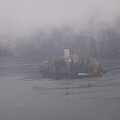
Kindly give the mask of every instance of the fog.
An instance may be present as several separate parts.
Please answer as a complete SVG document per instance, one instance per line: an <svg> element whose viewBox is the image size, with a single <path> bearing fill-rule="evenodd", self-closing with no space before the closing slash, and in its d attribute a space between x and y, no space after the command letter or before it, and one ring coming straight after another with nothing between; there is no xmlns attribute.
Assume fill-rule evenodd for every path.
<svg viewBox="0 0 120 120"><path fill-rule="evenodd" d="M0 0L0 26L1 26L0 30L3 32L13 33L25 31L27 32L40 27L43 26L49 27L49 25L55 26L54 25L60 26L64 24L68 24L73 25L80 26L87 23L91 17L97 17L99 20L99 22L104 21L108 22L112 22L114 18L118 15L119 15L120 11L119 7L120 1L118 0L105 0L103 1L95 0L90 1L88 0L44 0L20 0Z"/></svg>
<svg viewBox="0 0 120 120"><path fill-rule="evenodd" d="M103 56L113 57L117 56L120 52L119 48L120 42L120 37L119 33L120 29L120 10L119 6L120 2L119 0L106 0L102 1L96 0L89 1L89 0L43 0L0 0L0 55L13 55L11 54L19 55L29 55L34 54L44 56L44 57L49 55L62 54L63 49L68 48L75 52L80 51L81 54L87 54L95 56L96 54L96 47L99 43L100 48L99 52L102 58Z"/></svg>
<svg viewBox="0 0 120 120"><path fill-rule="evenodd" d="M48 0L0 0L0 120L120 120L120 113L119 115L120 107L120 0ZM97 72L98 66L98 62L92 62L87 59L82 58L81 56L89 56L97 59L107 74L105 74L100 77L92 77L86 75L84 79L63 79L57 80L46 78L48 79L43 79L43 77L40 73L39 65L44 59L58 55L63 55L64 49L70 49L70 53L76 53L81 57L79 62L76 62L76 65L72 64L67 64L57 58L55 62L55 66L53 67L53 62L44 61L42 65L43 71L45 70L46 74L52 73L56 76L62 75L60 76L69 75L69 70L71 71L70 76L78 75L76 71L80 66L80 74L87 68L89 73L100 74ZM61 67L58 72L57 67ZM91 65L87 65L90 61ZM94 67L97 66L97 69ZM74 68L76 68L74 72Z"/></svg>

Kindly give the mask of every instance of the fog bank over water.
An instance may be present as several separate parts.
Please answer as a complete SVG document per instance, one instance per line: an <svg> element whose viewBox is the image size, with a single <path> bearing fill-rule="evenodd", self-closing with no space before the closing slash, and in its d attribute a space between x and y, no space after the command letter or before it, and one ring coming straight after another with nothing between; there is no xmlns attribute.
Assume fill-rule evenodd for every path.
<svg viewBox="0 0 120 120"><path fill-rule="evenodd" d="M0 120L120 120L120 49L120 0L48 0L0 0ZM107 74L100 77L91 77L80 79L66 79L56 80L47 78L45 80L40 73L39 64L48 57L53 57L57 55L63 55L64 49L70 49L70 53L74 54L75 53L79 55L81 60L75 65L65 65L63 69L64 72L72 67L74 67L76 71L78 68L77 64L81 64L81 70L90 67L85 63L88 63L87 58L85 61L81 59L86 55L98 59L104 69L107 70ZM61 61L59 65L57 60L54 65L61 68ZM51 68L46 63L44 68ZM52 72L57 70L53 69Z"/></svg>
<svg viewBox="0 0 120 120"><path fill-rule="evenodd" d="M60 26L64 24L69 24L75 26L83 27L88 23L91 18L91 17L95 17L95 21L97 18L97 21L102 22L113 22L115 17L119 15L120 11L119 4L120 6L120 1L118 0L103 0L105 1L93 0L90 1L88 0L40 0L0 0L0 32L5 33L13 34L17 34L19 35L26 33L29 31L33 32L33 30L41 27L42 26L47 26L45 27L54 26Z"/></svg>
<svg viewBox="0 0 120 120"><path fill-rule="evenodd" d="M59 1L51 0L20 0L0 0L0 55L9 55L13 54L22 55L27 55L38 54L42 56L46 55L46 56L50 55L61 54L65 48L71 49L72 51L77 52L83 54L91 55L95 56L97 53L96 52L99 48L99 55L103 57L107 55L108 57L116 55L117 57L120 53L120 34L119 36L120 28L120 10L119 6L120 2L119 0L106 0L102 1L96 0L88 1L90 0L57 0Z"/></svg>

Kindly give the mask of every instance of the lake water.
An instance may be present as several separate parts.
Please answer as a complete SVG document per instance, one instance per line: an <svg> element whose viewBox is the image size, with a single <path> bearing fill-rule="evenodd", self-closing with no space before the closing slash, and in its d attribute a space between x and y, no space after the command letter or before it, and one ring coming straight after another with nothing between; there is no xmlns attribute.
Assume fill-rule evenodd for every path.
<svg viewBox="0 0 120 120"><path fill-rule="evenodd" d="M105 76L99 77L80 79L57 80L47 79L42 79L39 73L39 69L38 67L40 62L38 58L29 58L25 59L21 58L1 57L0 60L0 120L120 120L120 60L106 60L100 61L104 67L109 72Z"/></svg>

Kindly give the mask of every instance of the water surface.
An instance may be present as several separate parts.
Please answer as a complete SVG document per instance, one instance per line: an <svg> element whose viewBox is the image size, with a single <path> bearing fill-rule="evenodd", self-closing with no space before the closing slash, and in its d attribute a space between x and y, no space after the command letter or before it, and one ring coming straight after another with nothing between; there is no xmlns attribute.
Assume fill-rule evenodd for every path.
<svg viewBox="0 0 120 120"><path fill-rule="evenodd" d="M102 77L98 77L72 80L73 79L63 80L42 79L38 68L40 62L38 58L17 58L1 57L0 62L0 120L120 120L120 60L105 60L101 61L103 66L108 70L108 74Z"/></svg>

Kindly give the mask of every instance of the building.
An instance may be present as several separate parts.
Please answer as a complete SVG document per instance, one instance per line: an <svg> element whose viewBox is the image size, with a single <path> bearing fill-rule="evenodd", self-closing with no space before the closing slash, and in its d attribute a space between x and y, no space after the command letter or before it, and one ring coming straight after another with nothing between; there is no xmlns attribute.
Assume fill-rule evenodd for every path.
<svg viewBox="0 0 120 120"><path fill-rule="evenodd" d="M64 52L64 57L65 61L69 60L70 56L70 50L69 49L65 49Z"/></svg>

